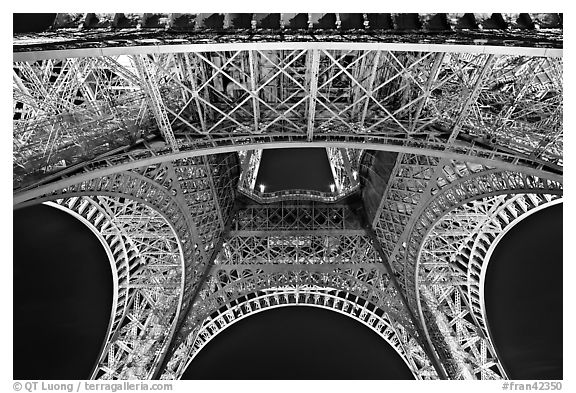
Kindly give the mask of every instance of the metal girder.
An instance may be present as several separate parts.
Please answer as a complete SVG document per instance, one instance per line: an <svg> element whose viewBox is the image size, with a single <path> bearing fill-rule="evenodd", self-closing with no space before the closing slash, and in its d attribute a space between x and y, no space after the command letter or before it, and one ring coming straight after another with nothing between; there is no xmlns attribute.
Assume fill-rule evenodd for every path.
<svg viewBox="0 0 576 393"><path fill-rule="evenodd" d="M144 135L152 135L149 123L152 114L171 149L152 148L156 157L181 151L186 154L205 145L246 143L242 138L259 135L277 140L298 139L311 143L339 136L349 139L363 138L365 142L376 141L390 145L464 151L468 154L479 151L525 165L547 165L561 171L562 121L561 59L541 58L525 55L519 63L517 56L469 53L421 52L352 48L295 49L289 52L278 49L259 49L139 55L117 54L97 58L67 58L62 61L52 59L32 64L15 62L15 140L14 151L15 187L91 159L95 156L78 150L101 142L103 135L91 143L80 126L63 127L60 120L75 116L101 123L111 112L114 118L122 118L128 106L136 128L146 123ZM61 69L80 70L84 81L91 81L104 67L110 70L112 77L98 79L98 88L93 97L81 103L75 98L80 94L91 96L85 82L63 83L72 73ZM130 147L130 141L109 141L115 138L114 127L127 122L109 121L108 150L121 146ZM56 91L63 95L50 108L25 93L39 90L37 97L55 97L45 92ZM70 136L55 144L53 136L62 133ZM148 100L133 101L134 93L145 94ZM365 69L370 59L375 60L369 73ZM140 72L135 72L129 62L137 62ZM504 127L514 130L508 136L503 131ZM51 156L42 153L51 145ZM515 101L508 103L507 97L512 93ZM40 114L34 106L44 108Z"/></svg>
<svg viewBox="0 0 576 393"><path fill-rule="evenodd" d="M453 126L449 137L447 142L450 146L456 139L460 131L462 122L466 116L471 105L475 103L478 97L480 90L488 75L488 71L490 70L490 67L494 60L494 55L489 55L484 64L476 79L476 81L461 110L460 115L456 119Z"/></svg>
<svg viewBox="0 0 576 393"><path fill-rule="evenodd" d="M483 279L489 259L488 250L493 249L496 241L510 227L534 211L558 202L555 195L539 194L516 194L487 197L462 205L443 216L433 226L423 241L418 257L416 292L420 317L425 323L426 335L431 343L436 341L436 346L443 346L453 360L456 377L487 379L495 379L506 378L506 373L498 358L488 329L483 300ZM445 343L440 345L437 339L432 339L436 330L440 331ZM463 220L462 216L469 217L476 214L474 220Z"/></svg>
<svg viewBox="0 0 576 393"><path fill-rule="evenodd" d="M263 151L259 149L257 150L243 150L238 152L239 159L241 163L241 169L238 189L245 193L254 194L258 192L256 188L256 181Z"/></svg>
<svg viewBox="0 0 576 393"><path fill-rule="evenodd" d="M166 108L162 99L156 77L156 71L151 64L147 57L143 57L135 56L133 59L140 75L145 90L150 101L150 105L162 134L173 151L178 153L179 149L171 125L168 119Z"/></svg>
<svg viewBox="0 0 576 393"><path fill-rule="evenodd" d="M311 58L309 54L310 64L307 68L308 92L308 99L307 104L308 108L306 117L307 121L307 137L308 141L312 141L315 127L314 125L314 121L316 110L316 103L318 88L318 76L320 61L320 54L319 50L310 50Z"/></svg>
<svg viewBox="0 0 576 393"><path fill-rule="evenodd" d="M109 39L98 48L86 48L81 32L75 44L61 31L37 43L47 51L15 52L13 78L15 206L55 200L97 233L114 265L116 294L106 343L93 378L179 378L196 354L210 339L235 321L264 309L291 304L313 305L344 313L366 324L394 347L417 378L506 378L490 338L483 305L483 275L492 249L507 228L530 213L555 202L562 194L562 49L554 49L554 40L522 47L375 42L355 42L342 33L342 42L325 42L325 33L291 42L264 42L227 42L234 33L218 42L209 34L203 44L186 37L174 45L165 45L172 32L150 34L155 45L144 46L139 33L130 32L115 48ZM302 190L257 194L254 187L262 149L280 147L326 147L338 192L333 195ZM342 198L356 190L380 199L369 208L368 234ZM233 212L237 191L256 201ZM307 15L309 29L323 25L318 14ZM335 16L337 30L351 23L343 13ZM183 21L176 16L165 19L169 29ZM261 18L253 17L250 22L255 38ZM94 32L99 37L114 37L116 26L109 32ZM53 50L54 38L60 39L64 51ZM403 25L405 16L393 15L393 24ZM150 28L156 18L144 18L141 23ZM313 200L327 203L287 202L292 199ZM89 27L96 19L87 16L82 23ZM225 28L240 22L228 17ZM364 27L372 23L368 14L363 16ZM494 18L483 21L489 26L500 21ZM167 143L157 140L158 130ZM197 23L209 23L199 15Z"/></svg>
<svg viewBox="0 0 576 393"><path fill-rule="evenodd" d="M433 64L432 66L425 86L424 85L423 98L419 102L414 115L414 119L412 124L410 128L410 132L414 132L420 116L421 112L424 107L429 96L434 88L434 84L436 81L440 67L443 61L444 61L445 53L436 53Z"/></svg>
<svg viewBox="0 0 576 393"><path fill-rule="evenodd" d="M257 88L255 66L254 51L249 51L249 60L250 76L250 80L251 94L253 95L252 106L253 104L254 124L254 132L259 133L259 115L260 113L259 102L257 98L257 94L256 86Z"/></svg>
<svg viewBox="0 0 576 393"><path fill-rule="evenodd" d="M346 194L352 192L358 188L358 174L360 169L358 164L353 165L350 160L348 153L353 149L343 149L327 148L326 151L334 181L335 191L338 194Z"/></svg>
<svg viewBox="0 0 576 393"><path fill-rule="evenodd" d="M96 233L100 233L103 239L110 239L104 243L113 259L112 270L116 281L113 305L113 313L106 340L91 376L92 379L115 379L150 378L151 367L157 360L155 354L169 345L180 310L179 303L183 293L184 277L184 265L183 254L177 235L165 218L153 209L139 202L102 197L75 197L59 199L56 202L61 210L68 211L84 218L83 222ZM152 241L149 234L165 228L165 235ZM117 215L128 214L132 217L132 221L116 220ZM157 266L164 266L162 275L157 274Z"/></svg>

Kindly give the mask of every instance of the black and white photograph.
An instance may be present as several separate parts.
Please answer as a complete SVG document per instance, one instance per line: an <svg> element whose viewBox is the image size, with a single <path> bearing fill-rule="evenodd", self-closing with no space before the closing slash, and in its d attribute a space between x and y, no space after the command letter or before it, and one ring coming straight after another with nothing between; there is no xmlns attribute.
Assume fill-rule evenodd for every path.
<svg viewBox="0 0 576 393"><path fill-rule="evenodd" d="M262 391L274 391L285 382L324 380L333 388L297 388L304 391L338 391L338 381L372 381L370 386L415 387L418 380L486 380L487 391L562 390L571 370L565 364L565 308L564 231L563 76L564 12L530 13L517 2L502 12L386 12L386 3L372 12L321 13L254 13L247 4L240 13L17 12L12 14L12 269L6 279L12 283L11 349L7 355L12 368L8 389L15 391L103 391L218 389L219 383L267 382ZM193 3L167 9L195 10ZM413 381L406 385L385 385L392 381ZM73 10L91 10L80 3Z"/></svg>

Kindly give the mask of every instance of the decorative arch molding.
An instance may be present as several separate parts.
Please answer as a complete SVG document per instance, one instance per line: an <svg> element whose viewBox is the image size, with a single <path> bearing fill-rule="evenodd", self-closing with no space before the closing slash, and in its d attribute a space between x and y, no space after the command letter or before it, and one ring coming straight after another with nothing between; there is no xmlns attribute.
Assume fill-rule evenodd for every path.
<svg viewBox="0 0 576 393"><path fill-rule="evenodd" d="M103 196L69 196L45 203L70 214L86 225L98 238L105 248L110 260L113 274L114 288L112 313L104 345L91 376L92 379L117 379L148 378L158 355L169 344L177 325L182 303L185 267L182 246L175 229L166 218L150 206L123 196Z"/></svg>
<svg viewBox="0 0 576 393"><path fill-rule="evenodd" d="M411 306L416 306L414 297L409 296L415 293L415 280L419 250L430 230L436 222L452 210L472 201L482 199L486 197L508 194L550 194L557 198L562 196L563 190L562 183L547 179L515 172L490 170L479 172L452 182L446 187L435 192L431 191L432 195L410 229L409 236L410 241L399 254L399 262L392 266L396 268L401 266L402 271L398 273L404 278L398 282L406 290Z"/></svg>
<svg viewBox="0 0 576 393"><path fill-rule="evenodd" d="M414 338L407 339L407 333L384 312L373 304L351 294L338 289L308 285L266 288L240 296L237 300L223 308L217 310L204 320L202 325L193 334L194 339L188 359L184 366L175 373L166 373L162 375L162 379L180 378L185 370L189 367L196 356L211 340L224 330L240 320L260 312L279 307L304 305L322 308L337 312L357 320L372 330L387 342L398 354L413 374L416 379L438 379L437 374L421 347Z"/></svg>
<svg viewBox="0 0 576 393"><path fill-rule="evenodd" d="M433 157L403 154L399 156L384 190L376 205L364 196L365 208L371 206L367 213L377 236L389 260L401 288L407 297L413 310L417 310L414 300L414 287L415 267L418 250L429 228L442 216L457 206L486 196L510 193L551 193L557 195L562 195L562 182L524 173L508 171L476 164L451 160L439 160Z"/></svg>
<svg viewBox="0 0 576 393"><path fill-rule="evenodd" d="M562 184L551 180L514 172L489 170L479 172L453 182L449 185L434 192L434 186L430 190L431 194L409 230L406 245L399 248L398 258L392 265L400 276L399 284L406 293L409 306L416 312L420 311L420 317L428 340L437 351L451 378L505 378L505 374L498 361L495 352L489 350L489 340L477 340L479 333L473 329L474 320L460 323L457 328L468 326L466 330L461 330L461 337L465 337L468 343L458 343L449 336L452 326L445 316L438 312L429 312L427 308L420 310L417 276L419 255L422 247L435 223L458 207L486 197L502 195L527 193L537 195L549 194L556 198L562 196ZM466 307L462 308L461 296L452 303L452 310L458 309L463 312L454 314L462 321L467 312ZM477 343L479 347L469 344L473 342ZM493 358L485 354L494 354ZM482 330L478 325L477 330Z"/></svg>
<svg viewBox="0 0 576 393"><path fill-rule="evenodd" d="M487 193L478 198L468 197L449 209L430 225L419 248L415 274L415 295L412 302L416 302L419 316L422 321L426 338L444 357L454 377L490 379L495 378L506 378L506 373L498 358L497 353L490 336L483 308L482 273L485 269L488 250L493 249L494 240L501 238L510 225L521 220L533 212L560 201L557 190L531 189L532 193L519 193L512 190Z"/></svg>
<svg viewBox="0 0 576 393"><path fill-rule="evenodd" d="M189 214L186 214L187 207L184 201L178 199L177 180L170 172L170 167L166 165L157 165L139 168L138 172L121 172L70 185L18 206L25 206L69 196L93 195L91 196L105 195L116 198L126 198L136 201L151 208L163 217L174 229L181 244L186 265L185 272L185 283L183 303L182 307L187 308L192 294L192 287L203 272L207 262L206 258L202 258L202 245L195 234L194 224ZM195 263L199 261L204 263Z"/></svg>
<svg viewBox="0 0 576 393"><path fill-rule="evenodd" d="M532 215L540 211L564 202L563 198L557 198L528 209L508 223L498 235L494 237L494 233L486 232L480 233L475 242L473 252L474 259L481 262L480 281L478 290L480 298L479 306L476 302L474 306L474 312L482 317L477 319L484 322L488 321L486 310L484 293L486 282L486 273L493 253L500 242L510 230L522 221ZM483 330L487 337L489 337L491 343L495 342L489 324L486 324ZM494 346L494 350L498 353L498 348ZM486 245L490 246L486 249ZM480 312L477 311L480 307ZM505 365L502 366L506 369Z"/></svg>
<svg viewBox="0 0 576 393"><path fill-rule="evenodd" d="M128 171L183 159L225 153L232 153L245 150L289 148L327 148L360 149L395 152L407 154L424 155L453 160L471 162L510 171L515 171L562 182L562 175L543 168L547 165L532 162L528 159L519 159L517 155L509 155L505 153L480 149L474 146L454 146L447 150L444 143L424 145L420 141L415 145L404 146L410 142L403 139L394 140L368 135L333 135L317 136L315 141L300 141L298 136L287 136L283 134L277 135L234 137L206 141L194 142L188 147L184 145L179 153L172 152L168 149L160 150L136 150L81 164L80 173L29 189L15 193L14 200L15 205L75 184L113 175L119 172ZM556 168L560 173L562 168Z"/></svg>
<svg viewBox="0 0 576 393"><path fill-rule="evenodd" d="M175 350L163 371L162 379L179 379L190 361L212 336L224 328L241 314L276 305L308 302L329 307L334 307L350 313L349 306L358 312L357 317L370 326L382 336L389 325L385 336L394 342L398 351L418 379L439 378L424 349L422 338L411 321L408 311L400 300L387 273L375 267L363 266L326 272L315 272L295 266L276 267L275 271L266 272L256 267L249 269L231 266L217 264L216 268L207 281L181 331L185 335L180 346ZM312 297L305 300L302 296L307 293ZM391 339L391 332L395 332L395 339ZM284 292L283 299L277 298ZM270 296L275 296L275 300L270 300ZM348 305L339 304L340 300Z"/></svg>
<svg viewBox="0 0 576 393"><path fill-rule="evenodd" d="M141 247L155 247L154 235L159 235L155 229L151 231L146 225L159 220L169 226L173 233L168 237L175 241L182 258L182 264L179 268L183 276L179 279L177 304L159 301L159 305L166 305L165 317L171 320L167 338L156 333L157 340L149 340L147 345L157 355L144 355L144 349L137 355L132 356L134 348L124 343L118 348L111 350L104 347L101 358L91 378L152 378L160 366L173 338L180 327L203 278L230 213L234 202L234 191L237 181L237 162L230 156L214 156L179 160L174 162L139 168L135 171L123 172L71 185L17 206L19 207L53 201L65 210L83 212L97 218L102 225L102 218L94 213L96 209L108 214L108 227L119 222L117 230L124 239L127 255ZM167 270L149 274L148 278L156 286L157 292L170 291L176 287L174 283L167 283L167 288L160 288L154 280L154 274L165 275ZM118 329L108 335L107 347L119 340ZM115 314L112 323L116 323L115 318L124 318ZM98 230L98 226L94 224L93 232ZM163 315L162 311L157 311L156 315ZM139 223L139 214L142 218L143 223ZM114 296L125 296L118 292ZM136 307L143 308L138 302ZM135 243L132 238L139 239ZM128 231L127 235L121 231Z"/></svg>

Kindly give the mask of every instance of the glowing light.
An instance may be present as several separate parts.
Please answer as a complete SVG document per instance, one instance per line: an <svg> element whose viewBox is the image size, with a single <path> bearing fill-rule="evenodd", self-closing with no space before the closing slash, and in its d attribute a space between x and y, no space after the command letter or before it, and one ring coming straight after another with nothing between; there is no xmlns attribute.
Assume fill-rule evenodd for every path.
<svg viewBox="0 0 576 393"><path fill-rule="evenodd" d="M333 192L335 191L335 185L334 184L330 184L330 191Z"/></svg>
<svg viewBox="0 0 576 393"><path fill-rule="evenodd" d="M259 187L261 193L264 193L265 187L265 185L264 184L260 184Z"/></svg>
<svg viewBox="0 0 576 393"><path fill-rule="evenodd" d="M352 174L352 175L355 181L356 180L357 180L358 173L357 171L353 171Z"/></svg>

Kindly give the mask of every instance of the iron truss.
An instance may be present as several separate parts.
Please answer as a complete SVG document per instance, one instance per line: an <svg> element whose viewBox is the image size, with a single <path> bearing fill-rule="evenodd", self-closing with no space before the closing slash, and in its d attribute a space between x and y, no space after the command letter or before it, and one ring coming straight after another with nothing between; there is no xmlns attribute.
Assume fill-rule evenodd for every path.
<svg viewBox="0 0 576 393"><path fill-rule="evenodd" d="M52 32L14 38L13 131L14 207L44 202L74 215L93 231L105 249L113 271L115 295L106 340L91 377L101 379L179 379L199 351L217 334L240 319L266 309L297 304L327 308L359 320L386 340L398 353L417 379L507 379L490 335L484 307L484 275L493 249L508 229L533 212L562 201L562 82L561 17L552 14L484 15L421 14L388 16L339 14L279 15L277 32L271 14L223 14L220 39L207 29L220 15L59 15ZM335 181L333 193L298 190L268 193L255 186L263 148L325 147ZM417 32L398 42L399 31L412 24ZM488 36L487 46L469 43ZM447 29L453 32L454 46L446 40ZM442 34L432 37L431 31L440 26Z"/></svg>
<svg viewBox="0 0 576 393"><path fill-rule="evenodd" d="M276 44L276 50L257 42L239 50L213 45L192 45L170 46L158 51L156 46L137 53L119 46L114 55L94 54L88 57L74 49L63 51L65 56L34 61L21 61L17 52L14 58L14 186L17 191L73 172L92 171L112 165L154 162L209 152L218 148L223 152L255 149L267 145L291 143L296 147L311 143L327 147L337 189L334 195L323 195L328 202L353 190L358 183L353 174L359 170L359 150L372 147L400 151L425 151L435 155L502 161L514 166L541 168L557 173L562 171L562 52L535 51L530 48L501 47L495 55L448 45L429 52L408 44L398 48L351 42L344 47L329 43L316 43L312 49L305 43ZM249 172L259 168L253 155L246 155L247 180L255 177ZM248 181L246 191L254 191L253 182Z"/></svg>

